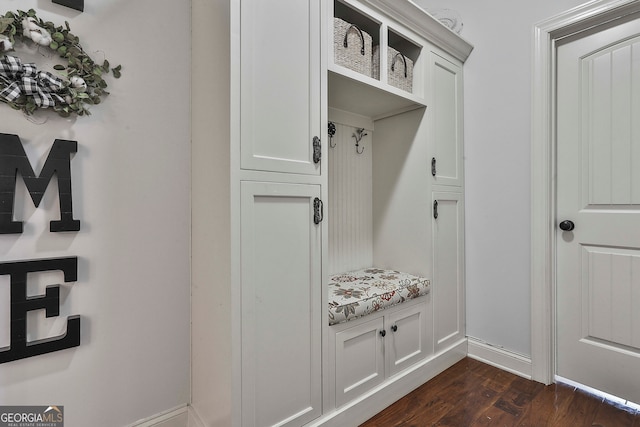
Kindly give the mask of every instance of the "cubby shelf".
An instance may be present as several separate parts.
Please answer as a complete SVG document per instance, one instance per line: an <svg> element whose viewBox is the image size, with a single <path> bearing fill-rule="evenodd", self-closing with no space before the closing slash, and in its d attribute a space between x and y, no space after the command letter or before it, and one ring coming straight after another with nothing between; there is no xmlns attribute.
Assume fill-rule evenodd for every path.
<svg viewBox="0 0 640 427"><path fill-rule="evenodd" d="M410 31L406 33L396 27L396 24L375 10L353 0L334 0L329 14L331 25L330 34L340 34L340 40L334 40L330 46L328 58L328 103L329 107L364 116L373 120L384 118L416 109L426 107L424 66L425 58L421 53L425 42ZM367 47L374 68L369 76L366 67L356 66L361 65L355 58L353 66L343 63L349 59L342 48L343 31L334 30L334 17L354 26L366 35L361 44L365 46L364 40L370 36L373 49ZM403 80L399 85L396 78L391 82L391 62L389 50L392 48L403 55L409 65L409 85ZM340 49L340 56L335 49ZM405 64L405 80L407 70Z"/></svg>
<svg viewBox="0 0 640 427"><path fill-rule="evenodd" d="M400 113L426 107L426 100L407 92L335 64L330 64L328 76L328 102L330 107L368 117L374 120L392 116Z"/></svg>

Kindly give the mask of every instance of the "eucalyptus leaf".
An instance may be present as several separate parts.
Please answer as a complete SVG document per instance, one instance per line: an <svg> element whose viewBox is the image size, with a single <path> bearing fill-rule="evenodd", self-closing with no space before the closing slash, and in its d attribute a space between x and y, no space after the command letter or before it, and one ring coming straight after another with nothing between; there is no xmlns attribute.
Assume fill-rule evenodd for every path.
<svg viewBox="0 0 640 427"><path fill-rule="evenodd" d="M57 64L52 67L64 78L62 89L57 92L68 102L59 103L49 108L63 117L67 117L73 114L80 116L91 114L86 105L93 105L101 103L102 97L108 95L106 82L103 77L105 73L111 72L116 79L121 76L122 65L112 68L108 60L104 58L102 63L98 64L85 52L80 44L80 38L72 33L68 22L64 21L64 25L56 26L52 21L45 21L37 17L35 9L30 9L26 12L21 10L0 15L0 33L7 37L12 43L24 41L32 42L28 36L23 34L22 21L27 18L31 18L44 30L48 31L51 35L50 49L55 51L68 63ZM6 100L0 100L13 108L21 110L27 114L32 114L40 108L48 108L43 106L38 106L33 95L27 95L23 93L16 99L10 102ZM69 78L78 77L83 79L85 84L81 92L76 88L71 87ZM4 89L13 82L9 80L0 80L0 90Z"/></svg>
<svg viewBox="0 0 640 427"><path fill-rule="evenodd" d="M13 18L0 18L0 33L4 33L9 27L12 23L13 25Z"/></svg>

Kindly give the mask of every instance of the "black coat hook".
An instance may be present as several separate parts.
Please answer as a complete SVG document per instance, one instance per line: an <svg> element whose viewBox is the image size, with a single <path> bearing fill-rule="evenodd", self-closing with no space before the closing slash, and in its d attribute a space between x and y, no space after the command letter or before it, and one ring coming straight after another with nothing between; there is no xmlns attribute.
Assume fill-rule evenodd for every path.
<svg viewBox="0 0 640 427"><path fill-rule="evenodd" d="M357 154L361 154L365 151L363 146L360 150L360 146L359 143L363 137L367 135L364 128L358 128L353 134L354 139L355 137L356 143L356 150Z"/></svg>
<svg viewBox="0 0 640 427"><path fill-rule="evenodd" d="M333 137L336 133L336 126L332 121L328 122L328 134L330 141L329 143L331 148L334 148L336 145L337 144L333 142Z"/></svg>

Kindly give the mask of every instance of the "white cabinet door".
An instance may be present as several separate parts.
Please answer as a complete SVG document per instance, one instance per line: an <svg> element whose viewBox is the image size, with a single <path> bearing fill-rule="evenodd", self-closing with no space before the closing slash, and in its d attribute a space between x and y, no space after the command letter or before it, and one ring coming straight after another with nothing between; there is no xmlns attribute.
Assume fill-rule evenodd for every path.
<svg viewBox="0 0 640 427"><path fill-rule="evenodd" d="M363 323L359 323L355 326L336 333L335 339L336 383L336 406L339 407L382 382L385 378L384 367L384 337L380 334L384 329L383 317L377 317Z"/></svg>
<svg viewBox="0 0 640 427"><path fill-rule="evenodd" d="M434 267L432 288L435 326L435 347L436 351L446 348L465 337L464 284L464 217L463 194L458 192L433 192L433 198L434 218L437 210L437 217L433 221L433 241Z"/></svg>
<svg viewBox="0 0 640 427"><path fill-rule="evenodd" d="M321 415L321 377L321 228L314 223L314 199L320 196L320 186L254 182L241 182L241 242L242 380L241 384L242 402L242 427L283 426L300 426Z"/></svg>
<svg viewBox="0 0 640 427"><path fill-rule="evenodd" d="M434 184L459 186L463 186L463 106L462 67L455 63L435 53L431 53L432 60L431 64L432 103L429 107L431 118L433 145L432 170L434 174Z"/></svg>
<svg viewBox="0 0 640 427"><path fill-rule="evenodd" d="M427 329L427 322L425 310L425 304L422 302L394 312L388 315L385 327L387 331L387 340L385 344L385 350L388 361L388 375L390 376L395 374L415 363L425 358L428 352Z"/></svg>
<svg viewBox="0 0 640 427"><path fill-rule="evenodd" d="M240 0L240 89L241 168L246 169L316 175L320 174L320 164L314 162L313 138L321 136L320 110L321 100L320 0L282 0L274 1Z"/></svg>

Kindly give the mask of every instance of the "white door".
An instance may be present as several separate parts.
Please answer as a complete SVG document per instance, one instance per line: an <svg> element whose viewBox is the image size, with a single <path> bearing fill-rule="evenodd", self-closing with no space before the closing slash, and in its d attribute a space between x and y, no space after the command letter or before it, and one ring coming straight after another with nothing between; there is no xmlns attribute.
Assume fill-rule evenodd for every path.
<svg viewBox="0 0 640 427"><path fill-rule="evenodd" d="M320 194L320 186L255 182L244 181L241 185L241 227L242 395L242 427L300 426L319 416L321 412L321 291L321 229L314 219L314 201Z"/></svg>
<svg viewBox="0 0 640 427"><path fill-rule="evenodd" d="M335 334L336 386L336 407L339 407L350 401L379 384L385 379L384 348L384 338L382 334L384 327L384 319L380 316L340 331Z"/></svg>
<svg viewBox="0 0 640 427"><path fill-rule="evenodd" d="M465 338L464 261L464 211L463 194L459 192L433 192L433 252L434 260L432 289L434 314L435 351L439 351L457 343Z"/></svg>
<svg viewBox="0 0 640 427"><path fill-rule="evenodd" d="M431 160L432 173L435 185L449 185L462 187L463 183L463 119L462 67L455 63L433 52L430 57L433 64L431 69L432 95L433 101L428 110L432 118L431 124L433 139L433 156Z"/></svg>
<svg viewBox="0 0 640 427"><path fill-rule="evenodd" d="M316 175L320 174L319 158L314 158L314 137L320 138L321 127L320 26L320 2L316 0L280 0L276 1L240 0L241 31L240 38L241 48L240 109L241 131L241 168L246 169Z"/></svg>
<svg viewBox="0 0 640 427"><path fill-rule="evenodd" d="M385 345L386 355L388 362L388 370L389 376L394 375L417 362L424 359L430 352L428 340L426 305L425 301L420 302L406 308L392 312L387 317L388 322L384 325L387 333L387 340Z"/></svg>
<svg viewBox="0 0 640 427"><path fill-rule="evenodd" d="M558 47L557 71L557 266L557 375L635 402L640 402L640 21L636 17L616 26L609 24L605 28L590 30L588 35Z"/></svg>

